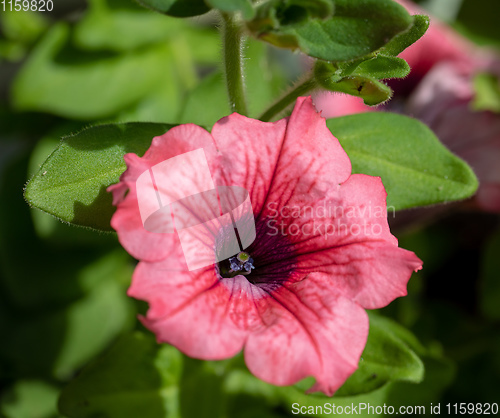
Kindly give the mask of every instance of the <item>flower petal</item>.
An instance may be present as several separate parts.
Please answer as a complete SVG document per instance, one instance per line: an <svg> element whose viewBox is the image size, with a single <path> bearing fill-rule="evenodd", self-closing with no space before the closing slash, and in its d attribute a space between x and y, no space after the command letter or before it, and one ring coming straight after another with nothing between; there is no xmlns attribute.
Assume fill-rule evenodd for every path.
<svg viewBox="0 0 500 418"><path fill-rule="evenodd" d="M321 115L327 119L335 117L339 117L353 114L366 112L375 110L373 109L375 108L365 105L362 98L344 94L325 91L320 91L314 94L313 99L316 109L321 112Z"/></svg>
<svg viewBox="0 0 500 418"><path fill-rule="evenodd" d="M150 308L146 317L141 320L145 326L155 333L159 342L165 342L173 345L189 356L207 360L224 359L235 355L242 349L248 333L262 326L261 320L255 306L254 297L258 297L259 290L252 285L242 276L221 280L213 266L193 272L168 270L176 268L174 260L170 266L168 262L161 263L165 269L159 267L160 263L139 263L134 274L132 285L129 290L128 295L149 302Z"/></svg>
<svg viewBox="0 0 500 418"><path fill-rule="evenodd" d="M386 192L380 178L361 174L353 174L344 184L334 186L329 192L327 198L305 205L293 205L279 207L277 204L269 205L268 219L266 220L270 233L278 233L285 237L294 247L293 254L298 255L305 255L334 248L343 246L347 244L368 241L385 241L392 244L397 245L397 240L390 232L387 220Z"/></svg>
<svg viewBox="0 0 500 418"><path fill-rule="evenodd" d="M249 335L245 350L245 361L250 371L262 380L277 385L291 385L308 376L314 376L317 382L310 391L321 391L331 396L356 369L368 335L368 317L363 309L341 295L320 275L310 275L304 280L289 287L283 287L271 294L271 298L263 299L259 306L265 319L275 318L263 331Z"/></svg>
<svg viewBox="0 0 500 418"><path fill-rule="evenodd" d="M267 222L273 222L274 230L281 226L278 232L285 235L287 240L292 243L295 268L303 277L312 272L327 273L330 277L331 286L347 297L351 298L365 308L373 309L385 306L397 297L406 295L406 286L412 272L420 269L423 263L413 253L397 247L397 240L390 232L387 220L386 201L387 194L380 178L359 174L355 174L342 184L331 190L328 199L308 207L289 207L274 211L275 217Z"/></svg>
<svg viewBox="0 0 500 418"><path fill-rule="evenodd" d="M112 186L107 190L113 192L114 203L118 207L112 218L111 224L118 234L119 241L130 254L139 260L154 261L163 259L170 253L178 240L173 234L148 232L143 225L139 208L136 186L136 182L140 175L157 164L176 156L195 150L203 148L208 157L215 162L215 147L211 135L203 129L193 124L176 126L163 135L153 139L151 146L142 158L132 154L127 154L124 158L127 165L127 169L120 178L120 183ZM186 190L184 194L192 194L192 190ZM157 199L154 194L150 199ZM177 190L180 194L183 190Z"/></svg>
<svg viewBox="0 0 500 418"><path fill-rule="evenodd" d="M310 97L300 97L288 121L285 137L280 153L280 157L275 168L275 174L265 202L277 203L279 207L306 205L324 198L331 188L347 180L351 172L351 164L347 155L340 145L339 141L334 137L326 126L326 120L316 111ZM261 215L265 216L269 208L266 207Z"/></svg>
<svg viewBox="0 0 500 418"><path fill-rule="evenodd" d="M290 118L272 124L257 121L235 114L220 120L213 128L212 134L222 155L220 173L216 183L223 185L237 185L246 188L250 193L253 208L256 214L262 213L265 217L265 202L276 202L280 205L291 204L304 204L323 198L331 187L346 180L351 172L350 160L338 141L326 127L325 119L320 116L312 104L312 99L308 98L299 98Z"/></svg>
<svg viewBox="0 0 500 418"><path fill-rule="evenodd" d="M414 253L385 242L372 242L366 241L333 248L305 256L298 257L298 263L301 269L307 270L312 269L326 273L330 278L330 286L346 297L358 303L365 309L376 309L386 306L396 298L407 295L406 285L413 271L421 270L422 262Z"/></svg>
<svg viewBox="0 0 500 418"><path fill-rule="evenodd" d="M258 213L261 211L275 172L275 167L280 155L280 151L286 130L286 120L281 120L275 123L268 123L248 118L235 113L218 121L214 126L211 132L220 153L220 171L214 174L214 179L218 185L237 186L243 187L249 192L254 212Z"/></svg>

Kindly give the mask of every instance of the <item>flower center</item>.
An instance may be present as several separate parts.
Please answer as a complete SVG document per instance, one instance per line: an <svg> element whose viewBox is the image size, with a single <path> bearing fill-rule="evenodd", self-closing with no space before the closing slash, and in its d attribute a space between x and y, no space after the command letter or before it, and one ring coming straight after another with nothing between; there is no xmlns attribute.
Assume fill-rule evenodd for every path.
<svg viewBox="0 0 500 418"><path fill-rule="evenodd" d="M254 268L255 270L254 262L253 258L246 252L242 251L235 256L230 258L220 266L221 274L224 277L233 277L240 274L243 275L249 275Z"/></svg>
<svg viewBox="0 0 500 418"><path fill-rule="evenodd" d="M249 282L270 292L288 281L293 280L297 272L296 257L294 253L294 247L286 235L277 234L272 219L262 219L256 221L256 240L244 251L240 251L237 255L219 262L216 267L218 273L222 279L232 278L243 274ZM217 242L218 254L224 254L227 243L230 243L230 235L225 230L221 230Z"/></svg>
<svg viewBox="0 0 500 418"><path fill-rule="evenodd" d="M247 253L242 251L235 257L229 258L229 262L231 270L229 271L232 272L241 271L241 274L250 274L251 270L255 268L253 264L254 261L251 256Z"/></svg>

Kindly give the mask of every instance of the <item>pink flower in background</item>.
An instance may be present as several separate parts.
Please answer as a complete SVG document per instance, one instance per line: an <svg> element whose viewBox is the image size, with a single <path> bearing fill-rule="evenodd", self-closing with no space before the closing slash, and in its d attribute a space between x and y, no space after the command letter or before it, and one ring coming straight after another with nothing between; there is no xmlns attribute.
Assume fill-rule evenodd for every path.
<svg viewBox="0 0 500 418"><path fill-rule="evenodd" d="M413 253L400 248L389 230L386 213L386 194L380 178L351 173L350 160L313 106L310 98L299 98L290 118L273 123L266 123L233 114L218 121L210 133L195 125L181 125L154 139L150 148L142 158L130 153L124 156L128 167L117 185L111 186L117 210L111 222L123 246L139 261L128 295L149 302L149 309L142 323L156 334L158 341L172 344L189 356L209 360L229 358L243 349L246 363L252 373L263 380L276 385L291 385L308 376L314 376L317 382L311 390L332 395L356 369L368 335L368 319L364 309L380 308L406 293L406 285L413 271L420 270L422 263ZM192 271L188 269L176 234L154 234L143 229L137 198L136 180L144 172L164 160L200 148L204 149L215 186L240 186L249 192L255 220L256 239L236 257ZM218 251L217 240L224 241L224 225L215 234L214 252ZM197 167L189 167L185 173L195 172Z"/></svg>
<svg viewBox="0 0 500 418"><path fill-rule="evenodd" d="M409 76L405 79L392 81L393 85L399 95L404 94L409 94L413 89L426 75L434 66L442 62L453 62L454 66L467 70L472 71L475 65L476 60L480 58L477 50L472 43L454 31L444 23L432 17L430 27L422 38L402 52L399 56L408 62L412 70ZM395 0L406 8L412 14L420 14L429 15L426 11L420 8L410 1L400 0Z"/></svg>
<svg viewBox="0 0 500 418"><path fill-rule="evenodd" d="M471 109L471 102L474 98L470 75L449 63L442 63L427 75L424 82L419 85L407 102L408 113L430 126L443 143L453 152L461 157L472 166L480 182L480 186L474 200L475 205L484 210L494 212L500 212L500 114L487 111L475 111Z"/></svg>
<svg viewBox="0 0 500 418"><path fill-rule="evenodd" d="M316 108L322 111L322 116L328 118L369 111L385 110L405 113L419 119L428 125L449 149L469 163L478 177L480 184L474 203L480 209L500 213L500 169L498 163L500 159L500 114L487 111L475 111L470 107L475 94L473 90L473 77L480 72L492 72L500 75L497 58L475 47L467 40L442 23L433 18L429 29L423 37L400 55L407 60L413 70L405 80L390 80L388 84L394 89L394 98L386 105L375 108L367 107L360 98L324 92L318 93L314 98ZM397 0L413 14L426 14L409 1Z"/></svg>

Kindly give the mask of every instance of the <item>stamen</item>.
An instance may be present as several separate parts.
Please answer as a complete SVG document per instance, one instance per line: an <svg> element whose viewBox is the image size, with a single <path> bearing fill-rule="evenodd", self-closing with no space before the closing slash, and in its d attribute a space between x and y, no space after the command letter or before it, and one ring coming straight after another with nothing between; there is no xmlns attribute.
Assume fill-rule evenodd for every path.
<svg viewBox="0 0 500 418"><path fill-rule="evenodd" d="M255 267L253 264L254 261L251 256L247 253L242 251L237 256L229 258L229 262L230 268L229 273L237 272L241 271L240 275L241 274L246 275L250 273Z"/></svg>

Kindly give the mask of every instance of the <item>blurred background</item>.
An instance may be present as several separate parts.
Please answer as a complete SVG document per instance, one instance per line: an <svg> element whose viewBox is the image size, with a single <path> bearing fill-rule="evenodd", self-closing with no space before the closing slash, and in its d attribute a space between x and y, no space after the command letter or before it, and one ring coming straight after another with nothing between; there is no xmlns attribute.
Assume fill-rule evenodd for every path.
<svg viewBox="0 0 500 418"><path fill-rule="evenodd" d="M55 0L52 12L12 12L0 10L0 416L11 418L50 418L62 416L57 409L58 395L85 365L110 355L110 346L142 329L135 316L146 308L125 295L135 263L119 245L114 234L69 226L40 211L30 208L23 198L23 187L57 145L61 138L96 123L138 121L177 123L193 122L208 127L229 111L219 64L220 49L216 17L210 14L190 19L177 19L155 14L128 0ZM424 270L409 283L409 296L396 301L381 311L413 332L425 349L426 380L420 384L401 383L387 394L387 404L410 403L500 402L500 210L472 199L466 202L397 213L390 221L402 247L415 251L424 262ZM307 69L303 57L250 40L246 49L251 116L256 116L292 81ZM419 4L482 49L500 52L499 0L426 0ZM135 416L179 416L220 417L207 366L186 358L184 367L203 370L179 381L180 398L176 412L160 410ZM245 408L229 407L224 416L294 416L283 403L266 394L244 395L233 390L232 405L249 405ZM489 107L473 110L488 118L488 132L472 129L471 140L487 135L487 145L471 164L479 172L490 148L500 148L500 85L498 80L498 111L492 97ZM412 89L395 87L395 103L401 103L412 94ZM498 188L499 178L488 181ZM90 416L76 411L72 416ZM210 373L217 377L217 366Z"/></svg>

